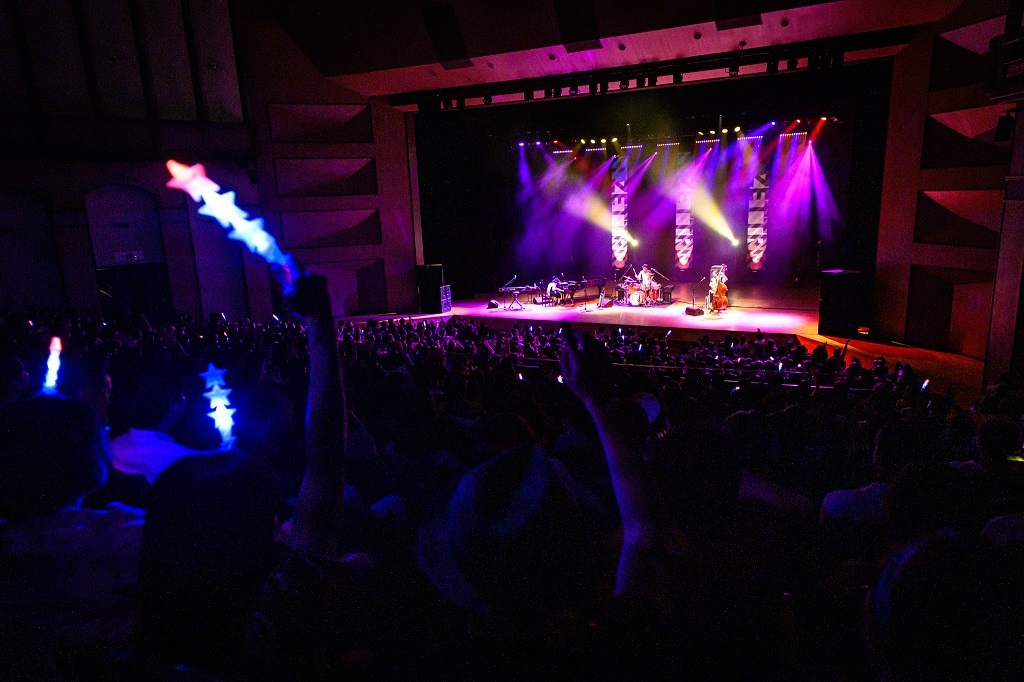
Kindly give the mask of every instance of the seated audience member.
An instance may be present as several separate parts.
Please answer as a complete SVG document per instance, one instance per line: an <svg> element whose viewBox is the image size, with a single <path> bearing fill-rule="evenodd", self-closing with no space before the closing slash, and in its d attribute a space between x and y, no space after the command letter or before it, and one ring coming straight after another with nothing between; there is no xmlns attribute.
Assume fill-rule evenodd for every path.
<svg viewBox="0 0 1024 682"><path fill-rule="evenodd" d="M837 490L826 494L821 507L821 522L827 533L830 526L837 523L844 524L867 525L884 523L887 519L885 500L894 477L906 464L931 461L939 452L937 435L929 423L917 419L902 418L891 421L881 428L876 437L873 458L876 480L862 488L851 490Z"/></svg>
<svg viewBox="0 0 1024 682"><path fill-rule="evenodd" d="M144 516L140 511L113 504L103 509L82 509L82 499L104 483L108 460L103 429L94 412L81 402L55 397L34 397L0 411L0 624L35 640L34 644L64 652L96 644L125 645L133 635L137 619L133 597Z"/></svg>
<svg viewBox="0 0 1024 682"><path fill-rule="evenodd" d="M353 601L355 592L345 587L337 569L344 491L345 406L334 325L324 278L312 277L298 280L294 307L305 315L309 333L309 393L307 417L307 464L284 555L278 557L274 543L280 496L268 467L236 452L186 457L169 466L154 485L142 548L140 587L146 642L164 659L246 679L256 677L275 679L321 675L340 666L345 642L340 633L347 612L340 607Z"/></svg>
<svg viewBox="0 0 1024 682"><path fill-rule="evenodd" d="M132 385L126 388L128 395L128 418L131 426L127 432L113 439L111 443L112 464L115 469L127 474L142 474L151 485L166 468L179 459L194 453L188 448L175 441L170 432L184 417L186 400L183 392L184 386L174 371L166 367L150 365L137 372L132 378Z"/></svg>
<svg viewBox="0 0 1024 682"><path fill-rule="evenodd" d="M1019 679L1020 615L1007 613L1003 607L1006 567L981 546L949 531L936 532L908 545L888 563L878 580L869 601L867 637L869 649L883 679L896 681L911 680ZM1017 639L1013 647L1005 645Z"/></svg>

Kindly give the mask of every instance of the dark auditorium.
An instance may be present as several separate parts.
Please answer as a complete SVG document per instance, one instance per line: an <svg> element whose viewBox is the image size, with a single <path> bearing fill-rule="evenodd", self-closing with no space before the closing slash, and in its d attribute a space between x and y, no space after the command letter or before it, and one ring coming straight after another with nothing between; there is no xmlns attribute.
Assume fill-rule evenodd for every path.
<svg viewBox="0 0 1024 682"><path fill-rule="evenodd" d="M1024 128L1024 0L647 0L0 0L0 680L15 682L218 682L334 680L733 680L826 682L1024 679Z"/></svg>

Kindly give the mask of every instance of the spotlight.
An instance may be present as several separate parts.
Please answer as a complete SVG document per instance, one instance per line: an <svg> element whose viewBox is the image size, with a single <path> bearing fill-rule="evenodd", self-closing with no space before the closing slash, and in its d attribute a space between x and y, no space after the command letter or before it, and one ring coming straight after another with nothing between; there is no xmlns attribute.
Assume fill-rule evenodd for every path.
<svg viewBox="0 0 1024 682"><path fill-rule="evenodd" d="M545 90L545 98L552 98L553 96L553 89L549 88Z"/></svg>
<svg viewBox="0 0 1024 682"><path fill-rule="evenodd" d="M822 121L827 121L827 117L825 116L823 116L819 119Z"/></svg>
<svg viewBox="0 0 1024 682"><path fill-rule="evenodd" d="M575 84L571 84L573 85L570 85L568 91L570 96L574 96L578 95L579 91L579 86Z"/></svg>
<svg viewBox="0 0 1024 682"><path fill-rule="evenodd" d="M614 143L618 142L617 141L617 137L613 137L611 141Z"/></svg>
<svg viewBox="0 0 1024 682"><path fill-rule="evenodd" d="M526 90L528 91L524 91L524 100L527 101L532 101L534 98L534 91L532 90Z"/></svg>
<svg viewBox="0 0 1024 682"><path fill-rule="evenodd" d="M542 142L538 140L538 141L535 142L536 146L542 146Z"/></svg>
<svg viewBox="0 0 1024 682"><path fill-rule="evenodd" d="M739 64L731 64L728 68L728 73L729 77L735 77L739 75Z"/></svg>
<svg viewBox="0 0 1024 682"><path fill-rule="evenodd" d="M787 70L795 70L798 66L798 58L791 58L787 60Z"/></svg>
<svg viewBox="0 0 1024 682"><path fill-rule="evenodd" d="M704 135L703 131L698 131L697 135L702 136Z"/></svg>
<svg viewBox="0 0 1024 682"><path fill-rule="evenodd" d="M734 129L734 132L738 133L741 131L741 127L740 126L736 126Z"/></svg>
<svg viewBox="0 0 1024 682"><path fill-rule="evenodd" d="M772 120L770 125L774 127L776 124L776 122Z"/></svg>
<svg viewBox="0 0 1024 682"><path fill-rule="evenodd" d="M601 144L606 144L606 140L605 138L601 138L600 140Z"/></svg>
<svg viewBox="0 0 1024 682"><path fill-rule="evenodd" d="M488 94L483 96L483 103L486 107L492 104L492 96Z"/></svg>
<svg viewBox="0 0 1024 682"><path fill-rule="evenodd" d="M562 90L561 86L553 89L553 96L557 98L562 96Z"/></svg>
<svg viewBox="0 0 1024 682"><path fill-rule="evenodd" d="M525 143L524 142L520 142L518 143L519 147L524 147Z"/></svg>
<svg viewBox="0 0 1024 682"><path fill-rule="evenodd" d="M672 77L673 81L673 85L674 84L678 85L683 83L683 74L681 73L674 73Z"/></svg>
<svg viewBox="0 0 1024 682"><path fill-rule="evenodd" d="M619 81L619 88L620 90L624 90L628 89L629 85L629 81L628 79L624 79Z"/></svg>
<svg viewBox="0 0 1024 682"><path fill-rule="evenodd" d="M772 59L767 62L766 69L766 74L774 74L778 73L779 69L779 59Z"/></svg>
<svg viewBox="0 0 1024 682"><path fill-rule="evenodd" d="M595 139L591 139L590 142L592 144L596 144L596 140Z"/></svg>
<svg viewBox="0 0 1024 682"><path fill-rule="evenodd" d="M796 119L796 123L799 124L802 122L800 118Z"/></svg>

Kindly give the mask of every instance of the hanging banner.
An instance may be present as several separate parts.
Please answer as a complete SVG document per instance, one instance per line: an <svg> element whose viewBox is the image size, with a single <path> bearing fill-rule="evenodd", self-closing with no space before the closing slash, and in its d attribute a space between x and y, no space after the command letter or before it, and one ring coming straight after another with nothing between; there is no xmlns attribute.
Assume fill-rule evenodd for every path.
<svg viewBox="0 0 1024 682"><path fill-rule="evenodd" d="M628 196L627 184L628 174L628 163L626 154L621 154L616 157L611 166L612 189L611 204L611 225L613 264L614 268L623 268L627 265L628 251L627 212Z"/></svg>
<svg viewBox="0 0 1024 682"><path fill-rule="evenodd" d="M675 244L676 266L678 270L689 270L693 253L693 228L691 211L695 186L684 180L680 182L676 205Z"/></svg>
<svg viewBox="0 0 1024 682"><path fill-rule="evenodd" d="M751 197L749 201L747 225L747 266L752 271L760 271L764 266L767 242L767 196L768 188L767 173L758 173L754 177L751 187Z"/></svg>

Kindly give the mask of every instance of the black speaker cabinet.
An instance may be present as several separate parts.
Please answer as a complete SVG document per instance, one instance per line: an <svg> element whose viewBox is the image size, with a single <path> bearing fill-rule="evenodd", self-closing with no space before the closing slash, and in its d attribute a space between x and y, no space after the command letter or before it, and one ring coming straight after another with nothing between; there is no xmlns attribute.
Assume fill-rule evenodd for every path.
<svg viewBox="0 0 1024 682"><path fill-rule="evenodd" d="M674 284L664 284L661 289L661 303L672 304L672 297L674 289Z"/></svg>
<svg viewBox="0 0 1024 682"><path fill-rule="evenodd" d="M416 272L419 308L422 313L442 313L440 292L444 282L443 266L438 264L417 265Z"/></svg>
<svg viewBox="0 0 1024 682"><path fill-rule="evenodd" d="M849 270L829 270L821 272L818 333L822 335L851 338L857 334L860 301L863 283L861 272Z"/></svg>

